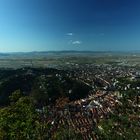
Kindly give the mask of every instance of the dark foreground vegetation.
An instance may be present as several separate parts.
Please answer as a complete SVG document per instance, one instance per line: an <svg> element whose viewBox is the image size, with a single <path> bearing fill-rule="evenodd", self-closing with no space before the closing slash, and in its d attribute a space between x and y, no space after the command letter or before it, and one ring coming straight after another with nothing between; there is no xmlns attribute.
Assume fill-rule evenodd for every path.
<svg viewBox="0 0 140 140"><path fill-rule="evenodd" d="M61 123L57 126L56 122L58 121L59 117L55 117L56 113L51 115L51 107L63 108L69 104L71 104L81 99L87 98L90 91L92 90L91 87L72 77L69 77L69 72L53 69L42 69L25 68L21 69L14 70L8 69L1 69L0 72L0 136L0 140L80 140L84 139L82 133L75 131L70 125ZM140 81L132 81L125 77L117 79L119 80L118 87L122 87L130 84L132 87L127 90L123 90L123 88L118 89L122 96L119 100L120 104L115 105L113 111L103 117L104 118L97 119L96 123L91 124L93 129L92 131L93 139L110 140L122 140L126 139L131 140L140 140L140 108L139 104L140 100L139 96L139 89L133 87L139 87ZM49 116L54 116L54 121L50 121ZM70 119L68 115L66 119Z"/></svg>
<svg viewBox="0 0 140 140"><path fill-rule="evenodd" d="M47 117L47 108L44 108L43 114L36 111L35 104L34 106L34 101L31 97L27 96L26 97L21 95L20 91L16 91L9 97L10 99L10 105L6 107L0 109L0 139L3 140L38 140L57 139L70 139L68 138L75 139L80 138L80 135L76 134L74 134L74 131L69 129L64 126L61 126L56 132L55 130L52 136L51 129L51 123L46 121L48 120L44 118L44 116Z"/></svg>
<svg viewBox="0 0 140 140"><path fill-rule="evenodd" d="M88 93L91 88L80 82L74 79L70 78L67 77L67 73L65 71L54 69L49 69L37 68L39 69L33 68L24 68L22 69L13 70L11 69L1 69L0 72L0 106L4 106L9 104L10 103L9 96L15 91L19 89L23 97L24 96L29 96L34 98L36 102L37 107L41 107L48 104L54 103L57 98L60 97L68 97L71 99L69 100L74 100L86 97ZM69 93L70 88L72 92L69 95Z"/></svg>

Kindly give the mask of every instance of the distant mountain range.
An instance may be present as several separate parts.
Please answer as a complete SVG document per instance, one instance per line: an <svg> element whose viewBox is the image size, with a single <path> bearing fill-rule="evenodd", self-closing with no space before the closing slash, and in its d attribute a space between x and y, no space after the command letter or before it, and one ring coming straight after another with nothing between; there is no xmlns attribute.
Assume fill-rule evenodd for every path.
<svg viewBox="0 0 140 140"><path fill-rule="evenodd" d="M4 58L15 57L27 57L31 56L29 57L38 56L45 56L60 55L69 55L84 54L100 55L100 54L104 55L102 54L107 55L123 55L130 54L128 55L140 54L140 51L78 51L72 50L66 51L68 50L64 50L62 51L41 51L25 52L12 52L2 53L1 51L0 56L0 58Z"/></svg>

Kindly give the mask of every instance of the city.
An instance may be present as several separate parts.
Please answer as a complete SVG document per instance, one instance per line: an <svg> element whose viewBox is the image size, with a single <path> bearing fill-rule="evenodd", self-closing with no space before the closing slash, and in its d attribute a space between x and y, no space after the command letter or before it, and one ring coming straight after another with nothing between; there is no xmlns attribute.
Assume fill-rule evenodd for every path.
<svg viewBox="0 0 140 140"><path fill-rule="evenodd" d="M71 62L73 56L69 56L65 62L58 65L49 63L48 67L42 63L41 64L42 68L38 67L38 63L34 62L39 60L32 61L32 65L29 67L23 67L15 69L11 68L5 68L1 69L1 83L0 87L1 93L1 106L9 106L10 102L15 102L11 98L15 98L17 103L20 98L27 97L33 100L34 111L38 114L40 119L39 122L47 126L47 139L57 139L56 135L60 130L63 138L63 133L67 133L69 139L82 139L86 140L91 139L95 140L98 139L115 139L116 137L119 139L128 139L130 138L129 134L136 139L139 139L140 117L140 69L139 65L130 66L128 61L129 57L124 61L128 64L126 65L113 62L114 58L112 56L111 62L104 63L105 59L103 61L103 64L98 62L89 63L87 64L84 60L81 64L81 61L85 59L82 56L77 58L76 62ZM22 58L22 62L30 61ZM68 132L63 132L66 128ZM58 60L54 58L53 62ZM99 58L94 57L97 61ZM73 134L75 138L71 138ZM84 55L88 55L85 52ZM111 123L109 126L109 121ZM108 59L107 55L106 59ZM126 126L124 126L126 122ZM132 132L129 130L133 130ZM64 139L66 138L64 135Z"/></svg>
<svg viewBox="0 0 140 140"><path fill-rule="evenodd" d="M0 140L140 140L140 0L0 0Z"/></svg>

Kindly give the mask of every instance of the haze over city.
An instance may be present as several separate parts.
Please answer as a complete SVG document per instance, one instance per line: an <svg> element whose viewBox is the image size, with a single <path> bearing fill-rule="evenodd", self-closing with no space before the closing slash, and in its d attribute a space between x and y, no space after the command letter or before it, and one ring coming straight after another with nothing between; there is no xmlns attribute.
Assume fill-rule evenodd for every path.
<svg viewBox="0 0 140 140"><path fill-rule="evenodd" d="M140 0L1 0L0 3L0 52L17 52L40 51L47 51L51 50L55 51L60 50L74 50L81 51L79 50L100 51L123 51L140 50L140 10Z"/></svg>

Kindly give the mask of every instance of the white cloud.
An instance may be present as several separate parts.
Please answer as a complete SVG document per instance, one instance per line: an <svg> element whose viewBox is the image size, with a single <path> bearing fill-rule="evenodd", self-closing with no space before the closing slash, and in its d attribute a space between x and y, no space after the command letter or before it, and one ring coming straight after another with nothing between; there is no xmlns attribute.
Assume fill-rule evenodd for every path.
<svg viewBox="0 0 140 140"><path fill-rule="evenodd" d="M68 33L65 35L72 36L73 36L73 33Z"/></svg>
<svg viewBox="0 0 140 140"><path fill-rule="evenodd" d="M72 44L75 45L79 45L83 42L76 40L78 41L73 41Z"/></svg>

